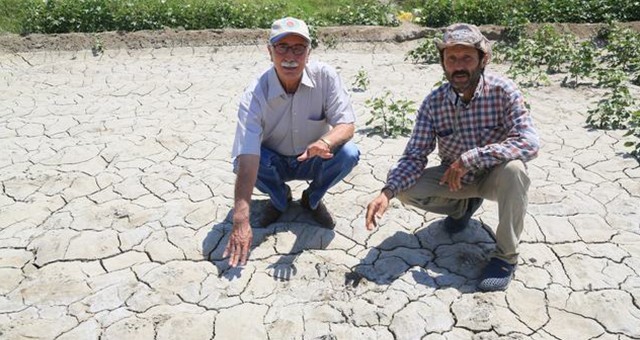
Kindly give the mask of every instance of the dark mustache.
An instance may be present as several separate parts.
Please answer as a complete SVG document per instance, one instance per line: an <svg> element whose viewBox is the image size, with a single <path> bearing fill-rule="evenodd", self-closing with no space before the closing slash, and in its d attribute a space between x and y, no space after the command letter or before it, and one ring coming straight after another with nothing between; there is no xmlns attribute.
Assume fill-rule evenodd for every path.
<svg viewBox="0 0 640 340"><path fill-rule="evenodd" d="M452 77L454 77L458 75L467 75L465 76L470 77L470 73L466 71L462 70L458 71L455 71L452 75Z"/></svg>

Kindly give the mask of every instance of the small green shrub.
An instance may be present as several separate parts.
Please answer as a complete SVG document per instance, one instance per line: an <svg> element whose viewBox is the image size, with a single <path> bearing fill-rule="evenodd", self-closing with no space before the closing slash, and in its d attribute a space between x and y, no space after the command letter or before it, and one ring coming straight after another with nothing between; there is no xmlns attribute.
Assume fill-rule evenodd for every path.
<svg viewBox="0 0 640 340"><path fill-rule="evenodd" d="M588 111L587 122L590 125L602 129L625 129L629 127L629 122L634 111L635 101L629 92L629 88L625 84L620 84L610 88L609 92L605 93L603 97L598 101L598 105L594 108ZM619 73L618 69L611 72L625 77L626 75Z"/></svg>
<svg viewBox="0 0 640 340"><path fill-rule="evenodd" d="M629 147L632 148L631 155L640 161L640 110L637 110L631 114L631 118L629 123L629 127L627 133L623 136L627 137L630 136L635 137L635 141L627 141L624 143L625 147Z"/></svg>
<svg viewBox="0 0 640 340"><path fill-rule="evenodd" d="M575 87L579 85L581 79L587 78L591 76L593 72L597 67L599 53L598 53L596 45L591 41L582 41L573 54L568 68L569 76L563 80L563 85L572 84L569 86Z"/></svg>
<svg viewBox="0 0 640 340"><path fill-rule="evenodd" d="M370 83L370 81L368 73L362 68L360 68L354 78L354 80L352 83L353 89L360 92L366 91Z"/></svg>
<svg viewBox="0 0 640 340"><path fill-rule="evenodd" d="M93 56L98 56L104 53L104 49L102 41L98 36L94 35L93 40L94 38L94 42L92 47L91 48L91 49Z"/></svg>
<svg viewBox="0 0 640 340"><path fill-rule="evenodd" d="M433 37L427 37L418 47L408 52L404 60L410 59L413 63L440 64L440 57L439 52L433 41Z"/></svg>
<svg viewBox="0 0 640 340"><path fill-rule="evenodd" d="M392 26L396 26L400 24L393 13L390 5L382 3L378 1L369 1L352 6L349 5L339 9L336 13L329 18L328 23L334 25L369 25Z"/></svg>
<svg viewBox="0 0 640 340"><path fill-rule="evenodd" d="M510 68L507 73L515 79L524 78L524 80L519 83L524 86L530 86L545 85L549 83L548 74L552 74L563 72L565 68L571 61L576 53L575 49L576 41L575 37L568 35L560 35L551 25L543 25L531 38L523 37L511 48L504 50L504 59L511 62Z"/></svg>
<svg viewBox="0 0 640 340"><path fill-rule="evenodd" d="M394 138L398 136L406 136L410 134L413 126L413 120L409 117L415 112L414 103L413 101L403 99L397 100L392 99L390 91L386 91L382 96L366 100L365 105L370 108L372 116L365 124L372 128L373 133L381 134L382 136Z"/></svg>

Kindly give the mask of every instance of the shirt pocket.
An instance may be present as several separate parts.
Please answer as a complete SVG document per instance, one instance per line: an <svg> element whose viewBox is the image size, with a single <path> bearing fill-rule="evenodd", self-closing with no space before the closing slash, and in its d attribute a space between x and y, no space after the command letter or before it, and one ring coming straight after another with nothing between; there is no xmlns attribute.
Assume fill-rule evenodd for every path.
<svg viewBox="0 0 640 340"><path fill-rule="evenodd" d="M438 149L448 154L451 153L457 153L460 146L460 142L457 137L457 135L453 129L448 128L436 131L438 142Z"/></svg>
<svg viewBox="0 0 640 340"><path fill-rule="evenodd" d="M315 120L311 118L309 118L306 125L305 130L310 141L318 139L322 136L329 131L329 126L325 119L323 118L319 120Z"/></svg>
<svg viewBox="0 0 640 340"><path fill-rule="evenodd" d="M314 122L323 122L323 124L326 120L326 116L324 112L325 111L320 111L317 113L313 113L309 114L308 119L309 121Z"/></svg>

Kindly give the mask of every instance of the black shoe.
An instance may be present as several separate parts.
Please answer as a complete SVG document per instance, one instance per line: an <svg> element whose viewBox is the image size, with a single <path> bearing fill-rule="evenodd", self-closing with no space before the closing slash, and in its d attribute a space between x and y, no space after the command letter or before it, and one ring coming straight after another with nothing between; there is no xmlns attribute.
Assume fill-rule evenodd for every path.
<svg viewBox="0 0 640 340"><path fill-rule="evenodd" d="M316 208L317 209L311 209L308 196L307 191L304 191L300 202L301 206L306 209L311 211L313 218L323 227L329 229L334 229L336 222L332 215L321 200Z"/></svg>
<svg viewBox="0 0 640 340"><path fill-rule="evenodd" d="M493 257L485 268L478 284L478 288L483 291L505 291L513 277L517 265L509 264L506 261Z"/></svg>
<svg viewBox="0 0 640 340"><path fill-rule="evenodd" d="M271 224L277 221L283 213L275 208L270 200L263 210L260 218L258 223L258 227L262 228L266 228ZM292 202L292 195L290 187L285 184L287 193L287 202Z"/></svg>
<svg viewBox="0 0 640 340"><path fill-rule="evenodd" d="M444 230L450 234L454 234L463 231L467 227L472 216L479 208L483 202L482 198L475 197L468 199L468 205L467 210L463 216L457 219L453 218L449 215L444 221Z"/></svg>

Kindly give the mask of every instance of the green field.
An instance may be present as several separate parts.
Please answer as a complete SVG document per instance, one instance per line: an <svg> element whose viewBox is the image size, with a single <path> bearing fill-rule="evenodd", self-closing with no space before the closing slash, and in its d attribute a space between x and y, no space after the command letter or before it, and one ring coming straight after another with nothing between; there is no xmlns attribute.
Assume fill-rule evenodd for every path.
<svg viewBox="0 0 640 340"><path fill-rule="evenodd" d="M96 32L107 31L132 31L146 29L176 28L193 29L224 28L267 28L274 19L288 15L300 17L313 26L344 25L397 25L399 17L428 27L441 27L453 22L463 21L478 24L512 25L527 22L579 22L640 21L640 1L634 0L402 0L390 1L368 0L205 0L0 0L0 31L25 34L32 33Z"/></svg>

